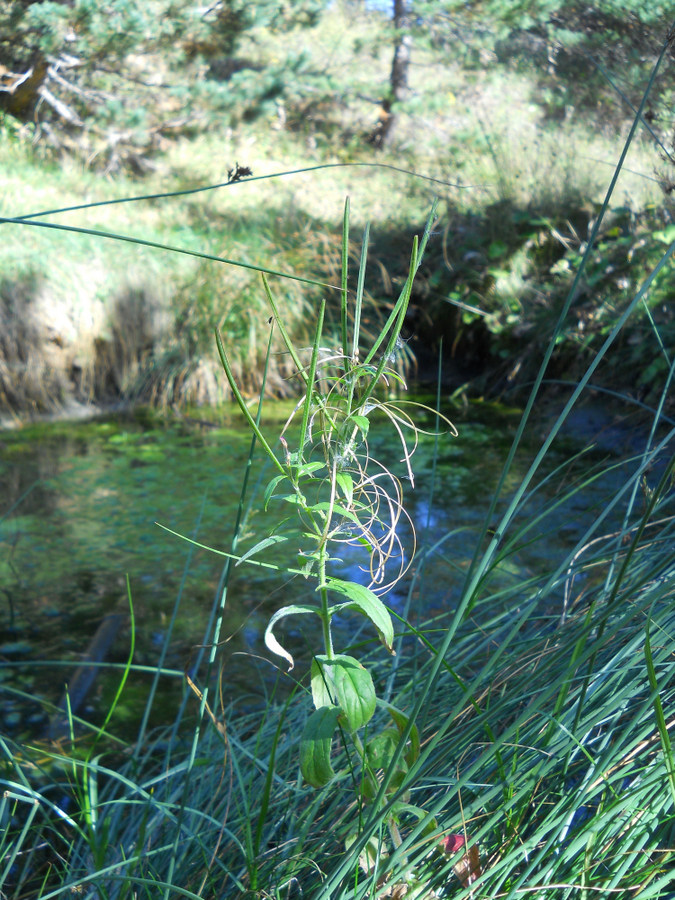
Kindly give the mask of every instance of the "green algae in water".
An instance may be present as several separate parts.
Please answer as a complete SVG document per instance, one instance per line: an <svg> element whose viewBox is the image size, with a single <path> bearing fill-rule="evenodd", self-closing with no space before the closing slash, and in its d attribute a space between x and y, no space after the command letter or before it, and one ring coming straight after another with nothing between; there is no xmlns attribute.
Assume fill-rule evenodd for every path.
<svg viewBox="0 0 675 900"><path fill-rule="evenodd" d="M33 669L25 654L12 660L24 686L35 678L34 690L54 702L106 613L127 608L126 574L130 582L136 620L136 664L152 667L159 657L174 602L182 588L182 598L166 664L176 672L174 693L163 691L165 721L170 720L185 668L191 665L204 636L222 568L222 559L158 529L156 522L216 549L229 549L250 439L244 426L167 424L153 419L147 422L117 420L33 426L0 437L0 642L33 647ZM418 622L433 612L451 611L512 437L515 418L512 410L469 409L467 421L457 421L460 437L439 436L434 509L429 511L430 479L436 444L433 436L423 436L414 459L416 490L405 493L420 538L432 541L442 533L454 532L427 564L425 602L414 611ZM312 586L300 578L292 581L244 566L234 568L229 590L221 656L225 660L228 686L243 672L236 691L251 683L249 658L233 666L233 651L261 652L263 629L271 611ZM583 516L575 508L557 519L559 533L525 547L516 557L504 558L499 577L505 584L528 580L532 573L546 568L556 547L570 546L582 527ZM240 547L244 549L270 532L276 509L268 516L256 510L260 504L254 499ZM131 722L137 704L139 717L150 676L135 676L134 689L125 700L124 719ZM383 444L374 428L370 450L401 474L400 449ZM268 434L278 434L289 413L289 404L271 404L267 409ZM130 635L122 629L108 660L122 665L127 657ZM120 672L101 673L97 683L103 697L113 696ZM529 453L525 445L522 462L511 470L507 491L516 487ZM58 660L59 667L37 666L35 661ZM431 432L435 423L431 413L423 425ZM582 503L590 508L593 498L585 493ZM260 467L253 466L252 492ZM425 538L423 526L429 521L431 531ZM288 637L303 643L301 633Z"/></svg>
<svg viewBox="0 0 675 900"><path fill-rule="evenodd" d="M5 633L33 646L34 658L78 662L103 615L126 604L126 574L130 581L136 620L136 664L155 664L173 604L183 582L183 596L168 664L183 669L202 640L223 563L212 553L191 550L190 545L161 531L156 521L216 548L228 547L250 438L243 431L229 428L187 429L182 424L148 430L131 421L37 426L3 435L0 465L0 628ZM37 669L38 687L55 703L69 674L68 666L57 672ZM227 629L236 632L247 612L244 604L232 604ZM121 632L109 661L124 662L130 635Z"/></svg>

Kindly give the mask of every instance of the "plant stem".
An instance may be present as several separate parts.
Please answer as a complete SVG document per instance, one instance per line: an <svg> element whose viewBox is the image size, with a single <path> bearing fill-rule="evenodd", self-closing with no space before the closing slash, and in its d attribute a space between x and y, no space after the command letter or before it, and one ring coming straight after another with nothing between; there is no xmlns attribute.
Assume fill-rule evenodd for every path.
<svg viewBox="0 0 675 900"><path fill-rule="evenodd" d="M355 748L363 764L363 772L364 778L367 778L370 783L373 794L376 794L379 787L379 784L368 762L364 746L357 732L352 732L351 735Z"/></svg>
<svg viewBox="0 0 675 900"><path fill-rule="evenodd" d="M320 548L319 572L321 579L320 593L321 599L321 608L322 612L321 616L324 644L327 658L331 661L334 657L334 653L330 625L330 617L328 609L328 603L327 588L325 585L325 564L326 560L325 545Z"/></svg>

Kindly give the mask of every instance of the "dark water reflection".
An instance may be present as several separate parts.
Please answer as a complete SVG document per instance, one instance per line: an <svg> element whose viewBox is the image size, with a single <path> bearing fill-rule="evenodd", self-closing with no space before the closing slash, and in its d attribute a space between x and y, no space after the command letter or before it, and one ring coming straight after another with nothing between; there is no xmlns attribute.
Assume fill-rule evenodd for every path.
<svg viewBox="0 0 675 900"><path fill-rule="evenodd" d="M218 427L119 420L35 426L0 435L0 688L3 692L2 730L19 735L44 729L47 717L39 698L55 703L105 614L128 610L126 576L131 587L136 629L135 664L156 665L176 598L181 598L166 664L178 673L157 707L157 721L170 718L184 688L180 673L192 664L202 642L222 569L222 560L158 529L156 522L215 548L228 548L250 439L245 429L230 421ZM459 438L440 437L434 485L430 484L436 442L430 437L422 439L415 458L416 490L405 494L423 549L451 534L425 564L424 591L413 591L411 608L406 607L410 575L387 599L395 610L418 620L453 610L519 417L514 412L477 407L458 417ZM264 681L245 654L266 655L261 635L270 613L285 603L311 599L310 585L301 578L288 580L251 567L240 567L231 582L224 630L225 693L264 690ZM549 568L575 544L589 521L626 473L619 468L561 505L552 526L503 563L500 579L513 585ZM610 438L593 454L574 464L533 497L527 512L532 515L592 465L630 450L635 431L598 414L581 413L548 463L553 468L590 440L609 432ZM83 714L95 716L112 698L120 672L100 675ZM120 714L136 721L151 677L132 678ZM506 495L516 488L545 430L532 434L507 482ZM246 522L243 547L269 533L273 519L253 509ZM307 622L290 622L280 631L296 650L314 642ZM122 628L105 659L122 664L129 652L129 625ZM371 451L396 469L399 452L381 440L373 428ZM284 420L289 409L280 406L267 413L272 434ZM357 562L346 553L342 572L358 576ZM340 623L347 641L354 633L354 621ZM253 486L261 472L254 465Z"/></svg>

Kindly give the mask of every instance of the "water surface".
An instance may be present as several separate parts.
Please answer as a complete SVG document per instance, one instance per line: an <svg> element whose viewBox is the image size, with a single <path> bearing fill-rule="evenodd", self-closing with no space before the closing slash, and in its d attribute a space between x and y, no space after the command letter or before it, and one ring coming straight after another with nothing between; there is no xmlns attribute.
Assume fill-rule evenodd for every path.
<svg viewBox="0 0 675 900"><path fill-rule="evenodd" d="M49 716L40 700L56 703L103 618L114 612L128 613L127 576L135 621L135 664L150 666L157 664L177 597L180 601L165 664L177 673L157 707L157 719L169 719L185 685L180 673L192 666L204 638L222 570L223 559L169 535L156 522L214 548L229 549L251 437L238 418L225 416L218 425L183 420L165 423L139 418L43 424L0 434L0 664L0 688L4 689L2 727L10 733L41 732ZM419 620L453 611L518 419L517 411L478 405L464 412L446 411L457 423L459 435L422 436L415 458L416 490L406 489L406 501L423 548L448 536L426 563L423 589L408 595L409 575L387 599L395 611ZM263 693L266 681L249 657L267 655L261 637L268 617L282 604L311 599L311 583L248 567L238 567L229 587L221 653L226 692ZM618 468L560 505L554 518L501 563L494 589L523 582L557 565L629 470ZM553 470L592 439L600 440L595 450L566 467L531 496L525 516L561 499L566 489L595 465L610 463L631 449L632 429L600 414L583 413L547 462ZM241 546L246 547L271 532L275 511L266 515L258 508L264 485L274 473L257 462L252 469L252 507L247 516ZM96 717L113 696L120 672L102 672L87 698L86 714ZM371 451L404 476L400 453L381 422L371 428ZM505 494L514 491L547 429L543 422L531 431L510 475ZM133 724L146 697L151 675L132 677L119 714ZM104 659L124 663L130 648L130 630L126 619ZM277 435L290 409L281 403L268 409L265 426ZM291 620L284 634L296 646L314 638ZM343 555L342 573L360 578L357 558ZM422 423L433 432L434 417L422 415ZM344 622L346 639L355 624ZM436 457L435 483L430 477Z"/></svg>

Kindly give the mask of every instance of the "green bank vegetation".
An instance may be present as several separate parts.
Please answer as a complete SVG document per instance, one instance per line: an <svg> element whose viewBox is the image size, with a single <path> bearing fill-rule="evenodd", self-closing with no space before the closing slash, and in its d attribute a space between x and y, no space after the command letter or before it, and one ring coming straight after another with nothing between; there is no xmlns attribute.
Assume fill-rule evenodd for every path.
<svg viewBox="0 0 675 900"><path fill-rule="evenodd" d="M153 672L146 712L131 745L115 738L115 709L135 666L133 641L103 725L92 729L71 714L61 742L0 740L2 766L0 890L8 897L195 898L537 897L668 897L673 889L675 777L670 708L673 701L673 421L667 415L674 371L665 289L674 245L661 208L634 210L617 201L624 154L601 204L591 209L583 238L568 209L564 235L553 216L499 194L462 212L459 200L435 253L447 256L445 270L433 265L437 209L407 242L406 259L379 268L378 244L366 228L354 246L346 212L326 272L293 274L324 285L282 279L274 244L256 274L262 340L258 381L248 382L240 335L217 322L218 391L225 382L251 432L251 452L269 459L267 484L254 491L243 466L240 508L228 546L211 546L226 559L209 629L191 665L174 721L161 731L148 729L148 716L164 678L176 679L160 660ZM420 529L416 553L403 525L414 473L416 410L406 402L397 345L416 301L420 320L430 316L445 276L454 290L454 353L478 344L477 320L495 339L486 352L503 361L503 378L532 383L499 483L482 519L472 559L459 562L449 553L453 531L430 543ZM581 454L544 477L542 467L569 414L604 371L644 373L645 353L652 368L640 399L646 427L620 487L606 497L575 546L552 557L546 571L513 583L500 577L522 548L555 532L607 464ZM229 700L218 659L232 565L278 570L284 597L267 625L266 646L291 664L283 630L288 618L318 618L317 641L308 634L311 671L283 673L262 709ZM553 365L570 381L565 404L548 427L530 467L514 491L505 486ZM460 589L455 607L427 617L417 615L416 598L425 591L425 562L432 556L443 558ZM292 423L277 431L259 425L269 378L287 378L299 398ZM390 429L401 442L401 471L383 468L368 450L375 429ZM275 515L272 528L244 539L241 525L250 501ZM55 232L65 270L69 241L88 240L91 257L108 252L101 237ZM600 293L617 276L612 254L639 262L617 294ZM319 298L300 319L284 291L316 289ZM342 557L349 545L366 555L358 582L342 573ZM335 647L334 623L345 616L355 623L345 646ZM396 614L387 599L395 581L407 591L403 611ZM451 424L432 415L438 443L456 439ZM477 242L453 262L451 233ZM423 200L427 188L414 187L400 204L402 210ZM152 241L167 221L151 204L156 220L142 237ZM99 208L101 216L133 216L130 205ZM647 92L623 148L628 152L648 98ZM311 601L299 603L291 575L307 586ZM543 480L559 485L552 501L540 501ZM388 228L373 197L374 233ZM209 253L208 239L184 233L199 252ZM4 222L8 233L34 234L40 229ZM439 353L436 407L440 408L444 354ZM374 269L384 286L378 297L366 275ZM334 172L319 207L341 186ZM383 246L400 248L409 223ZM223 193L245 192L251 185L236 179ZM496 269L503 255L523 268ZM258 389L257 409L241 391ZM503 301L518 301L512 323ZM640 333L652 349L633 351ZM184 211L185 197L161 208ZM429 510L437 503L430 478ZM392 190L378 202L395 204ZM466 264L466 282L454 276Z"/></svg>
<svg viewBox="0 0 675 900"><path fill-rule="evenodd" d="M524 6L506 3L464 12L449 2L410 25L413 44L405 97L396 103L393 136L377 151L371 140L389 85L393 37L389 17L358 4L301 4L269 31L270 4L261 3L256 26L240 3L234 20L198 21L209 40L179 16L156 35L144 18L165 12L161 2L134 16L128 3L110 0L129 36L110 40L103 11L96 4L78 20L67 6L31 4L29 20L21 19L27 51L50 58L76 45L86 63L58 69L48 88L72 105L83 126L69 125L44 101L25 123L5 112L2 121L3 210L6 217L36 215L32 227L4 223L0 277L0 403L6 416L55 409L71 400L105 402L136 399L162 406L216 403L230 394L221 380L210 334L216 325L233 339L233 364L246 392L258 390L267 333L257 271L79 233L52 232L37 221L121 235L282 272L314 283L275 279L291 332L301 345L309 342L319 301L326 296L328 324L337 322L341 207L350 195L354 223L372 222L370 273L364 295L367 322L382 323L405 277L407 248L434 198L439 197L438 218L403 333L425 374L432 368L441 333L458 382L495 393L532 377L598 215L605 186L614 168L662 36L656 20L621 29L621 9L596 11L594 22L560 19L559 3L525 21ZM576 377L670 239L670 178L667 78L662 72L654 83L585 274L554 356L554 375ZM649 310L632 318L611 372L598 374L601 382L649 397L653 372L649 317L658 321L665 344L673 344L669 266L644 298ZM273 356L267 390L280 396L294 392L285 355ZM56 215L47 211L227 183L217 190L84 208ZM614 58L601 49L617 33ZM55 77L60 73L78 89L69 92ZM13 63L18 71L30 62L26 55Z"/></svg>

